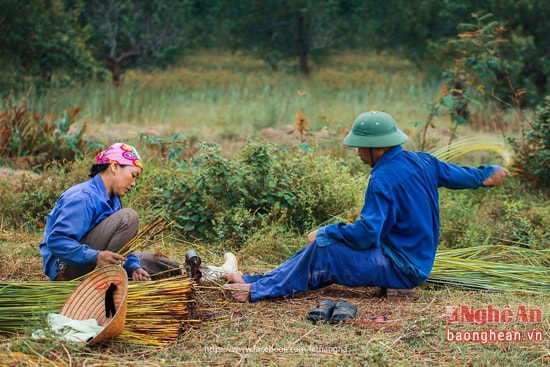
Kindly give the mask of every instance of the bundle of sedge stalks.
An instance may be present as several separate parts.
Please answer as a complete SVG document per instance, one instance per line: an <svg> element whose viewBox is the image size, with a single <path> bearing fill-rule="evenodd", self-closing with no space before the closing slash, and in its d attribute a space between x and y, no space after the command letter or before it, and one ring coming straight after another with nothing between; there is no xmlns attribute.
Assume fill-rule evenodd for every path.
<svg viewBox="0 0 550 367"><path fill-rule="evenodd" d="M195 319L196 301L194 285L194 280L182 275L154 281L140 282L130 282L128 288L126 318L126 326L121 338L133 343L159 346L174 341L184 331L187 326L194 325L204 320L204 315L199 319ZM76 288L80 281L90 275L88 274L72 281L57 282L34 281L18 282L0 282L0 299L5 301L0 302L0 332L16 332L25 328L35 328L44 321L48 313L58 313L71 293ZM157 235L165 230L168 226L160 216L142 228L134 238L118 252L123 255L142 249Z"/></svg>
<svg viewBox="0 0 550 367"><path fill-rule="evenodd" d="M164 220L160 215L153 220L141 229L134 238L133 238L118 251L118 253L124 256L136 251L144 249L154 237L165 231L172 223L164 223Z"/></svg>
<svg viewBox="0 0 550 367"><path fill-rule="evenodd" d="M514 154L512 149L506 146L504 142L496 140L489 140L477 137L468 137L466 138L460 139L450 144L433 151L432 154L441 160L452 162L463 156L476 151L492 152L500 156L503 162L502 165L507 167L512 165L514 161Z"/></svg>
<svg viewBox="0 0 550 367"><path fill-rule="evenodd" d="M444 250L438 250L432 271L428 279L429 282L456 285L464 288L497 291L506 291L537 294L550 294L550 257L548 253L530 249L506 245L486 245L473 247Z"/></svg>
<svg viewBox="0 0 550 367"><path fill-rule="evenodd" d="M128 288L126 318L126 326L120 338L135 344L143 344L153 346L161 346L174 341L189 326L195 325L202 320L195 317L196 302L194 293L193 280L187 277L179 276L155 281L137 282L129 282ZM62 282L33 281L29 282L0 282L0 299L6 300L0 303L0 332L16 332L30 328L35 328L44 323L47 313L58 313L70 294L77 286L77 282Z"/></svg>

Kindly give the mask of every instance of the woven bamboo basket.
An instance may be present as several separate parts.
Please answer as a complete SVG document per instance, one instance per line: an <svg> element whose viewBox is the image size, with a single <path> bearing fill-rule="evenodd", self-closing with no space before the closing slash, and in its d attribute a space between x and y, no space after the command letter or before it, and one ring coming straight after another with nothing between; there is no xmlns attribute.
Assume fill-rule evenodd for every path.
<svg viewBox="0 0 550 367"><path fill-rule="evenodd" d="M59 313L74 320L96 319L99 325L104 327L103 331L85 344L89 345L93 345L115 337L121 334L125 326L127 302L128 280L126 272L120 265L109 265L98 269L85 279L70 295ZM106 318L105 299L106 293L111 283L115 283L116 287L113 293L113 298L116 311L114 315Z"/></svg>

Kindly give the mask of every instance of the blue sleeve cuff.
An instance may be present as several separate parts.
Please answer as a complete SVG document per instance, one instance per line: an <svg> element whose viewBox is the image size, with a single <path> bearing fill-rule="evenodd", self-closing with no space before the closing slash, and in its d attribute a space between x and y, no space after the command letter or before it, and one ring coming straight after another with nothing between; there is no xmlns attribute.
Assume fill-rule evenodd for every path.
<svg viewBox="0 0 550 367"><path fill-rule="evenodd" d="M331 244L332 242L329 238L326 232L326 226L319 228L316 233L316 237L315 241L318 247L325 247Z"/></svg>
<svg viewBox="0 0 550 367"><path fill-rule="evenodd" d="M124 265L124 269L126 270L129 277L131 277L134 271L142 267L141 266L140 260L138 256L134 254L130 254L126 256L126 261Z"/></svg>
<svg viewBox="0 0 550 367"><path fill-rule="evenodd" d="M482 169L484 174L480 186L486 188L490 187L492 186L487 186L482 183L491 176L498 170L503 167L495 165L483 165L478 168Z"/></svg>
<svg viewBox="0 0 550 367"><path fill-rule="evenodd" d="M55 255L59 258L69 266L78 268L84 265L97 265L97 258L100 251L89 247L88 245L80 245L80 255L72 257L68 256L66 257L62 255ZM78 261L73 260L78 258Z"/></svg>

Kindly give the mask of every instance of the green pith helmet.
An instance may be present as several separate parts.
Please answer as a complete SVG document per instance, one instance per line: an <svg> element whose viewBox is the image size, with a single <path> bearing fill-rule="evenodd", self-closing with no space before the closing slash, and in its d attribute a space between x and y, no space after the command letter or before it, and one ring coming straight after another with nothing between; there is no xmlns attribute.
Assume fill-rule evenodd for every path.
<svg viewBox="0 0 550 367"><path fill-rule="evenodd" d="M359 115L355 120L350 131L344 140L344 145L349 147L364 148L375 148L390 147L403 144L408 141L408 136L404 132L397 128L396 123L392 117L384 112L370 111Z"/></svg>

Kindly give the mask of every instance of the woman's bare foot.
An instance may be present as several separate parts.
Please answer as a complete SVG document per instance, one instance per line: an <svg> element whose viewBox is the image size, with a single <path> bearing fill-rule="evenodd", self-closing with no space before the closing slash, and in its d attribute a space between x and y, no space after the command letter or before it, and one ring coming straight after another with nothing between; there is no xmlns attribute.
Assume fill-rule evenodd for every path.
<svg viewBox="0 0 550 367"><path fill-rule="evenodd" d="M232 273L226 274L222 277L226 277L224 278L231 283L246 284L241 274L236 272L234 272Z"/></svg>
<svg viewBox="0 0 550 367"><path fill-rule="evenodd" d="M230 290L232 295L234 299L240 302L245 302L250 300L250 288L251 288L250 284L242 283L231 283L229 284L225 284L223 287L226 289Z"/></svg>

